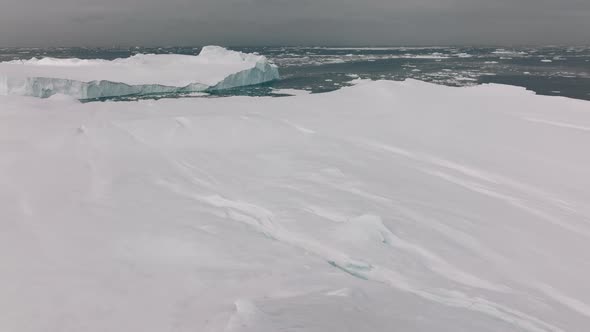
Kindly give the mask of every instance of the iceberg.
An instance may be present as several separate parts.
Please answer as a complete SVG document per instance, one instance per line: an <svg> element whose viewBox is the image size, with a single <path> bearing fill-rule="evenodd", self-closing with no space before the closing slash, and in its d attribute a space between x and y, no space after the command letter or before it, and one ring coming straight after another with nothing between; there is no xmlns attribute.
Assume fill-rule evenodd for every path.
<svg viewBox="0 0 590 332"><path fill-rule="evenodd" d="M0 95L21 95L45 98L55 94L64 94L79 99L88 99L134 95L201 92L228 89L242 86L253 85L279 79L279 72L277 66L273 64L264 56L233 51L217 46L205 46L198 56L171 54L139 54L126 58L115 59L111 61L99 59L86 60L80 59L34 58L26 61L16 60L0 63Z"/></svg>
<svg viewBox="0 0 590 332"><path fill-rule="evenodd" d="M0 95L0 331L272 332L281 331L316 332L364 331L543 332L587 331L590 324L590 152L590 102L559 97L539 96L523 88L495 85L455 88L408 80L403 82L357 80L356 85L328 93L279 98L266 97L198 98L86 103L59 94L45 99Z"/></svg>

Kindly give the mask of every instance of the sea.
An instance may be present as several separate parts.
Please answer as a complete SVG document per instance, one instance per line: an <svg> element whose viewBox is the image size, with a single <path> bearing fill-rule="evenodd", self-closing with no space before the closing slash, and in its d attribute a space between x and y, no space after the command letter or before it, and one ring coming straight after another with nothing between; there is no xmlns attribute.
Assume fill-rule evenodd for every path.
<svg viewBox="0 0 590 332"><path fill-rule="evenodd" d="M295 89L318 93L333 91L351 85L357 79L386 80L403 80L408 78L452 86L468 86L489 83L505 84L524 87L539 94L590 100L590 47L575 46L517 47L424 47L228 47L233 50L264 55L279 66L281 79L270 83L217 92L206 97L219 97L240 95L281 97L286 89ZM0 61L46 57L93 59L111 59L128 57L139 53L162 54L184 54L197 55L202 47L125 47L95 48L79 47L61 48L0 48ZM196 97L194 95L119 96L116 100L131 100L143 98L165 98Z"/></svg>

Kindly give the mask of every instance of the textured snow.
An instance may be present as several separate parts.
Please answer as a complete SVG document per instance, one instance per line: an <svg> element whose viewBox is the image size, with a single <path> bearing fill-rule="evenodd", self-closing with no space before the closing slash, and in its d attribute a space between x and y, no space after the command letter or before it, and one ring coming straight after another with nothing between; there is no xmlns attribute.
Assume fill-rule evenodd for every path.
<svg viewBox="0 0 590 332"><path fill-rule="evenodd" d="M0 290L0 330L25 332L52 331L221 331L225 332L326 331L490 331L586 331L590 323L590 153L590 102L556 97L537 96L520 88L499 85L453 88L418 82L360 82L355 86L329 93L280 98L231 97L129 102L81 103L60 94L49 99L8 96L0 97Z"/></svg>
<svg viewBox="0 0 590 332"><path fill-rule="evenodd" d="M56 93L66 94L81 99L157 93L190 92L224 89L261 83L279 78L278 69L263 56L238 52L215 46L208 46L203 48L198 56L171 54L138 54L128 58L121 58L110 61L98 59L88 60L77 59L35 58L26 61L18 60L0 63L0 95L14 94L41 97L47 97Z"/></svg>

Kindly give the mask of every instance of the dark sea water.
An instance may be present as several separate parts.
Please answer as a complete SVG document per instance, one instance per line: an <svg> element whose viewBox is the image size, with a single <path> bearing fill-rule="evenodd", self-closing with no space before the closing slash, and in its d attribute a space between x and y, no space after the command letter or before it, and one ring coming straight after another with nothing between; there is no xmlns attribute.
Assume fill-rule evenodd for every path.
<svg viewBox="0 0 590 332"><path fill-rule="evenodd" d="M299 47L229 47L244 52L256 52L266 56L279 66L281 80L261 85L242 88L217 93L218 96L235 95L280 95L275 89L302 89L317 93L332 91L348 85L356 78L402 80L406 78L412 78L444 85L463 86L487 83L497 83L521 86L544 95L556 95L580 99L590 100L590 47L493 48L471 47L377 47L373 48ZM131 48L51 48L47 49L31 48L0 48L0 61L38 57L115 59L139 53L160 53L199 54L200 47L166 47L150 48L135 47Z"/></svg>

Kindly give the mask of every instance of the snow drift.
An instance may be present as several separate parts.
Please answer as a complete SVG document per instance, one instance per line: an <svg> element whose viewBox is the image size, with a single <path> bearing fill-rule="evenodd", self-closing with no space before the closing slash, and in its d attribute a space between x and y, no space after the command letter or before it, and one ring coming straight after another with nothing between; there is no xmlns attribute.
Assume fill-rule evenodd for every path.
<svg viewBox="0 0 590 332"><path fill-rule="evenodd" d="M127 58L117 59L112 61L96 59L92 60L44 58L24 61L18 60L0 63L0 95L25 95L45 98L55 94L63 94L82 99L163 93L184 93L226 89L242 86L258 84L278 79L279 75L277 67L269 62L266 57L254 54L247 54L229 50L215 46L206 46L198 56L170 54L140 54Z"/></svg>
<svg viewBox="0 0 590 332"><path fill-rule="evenodd" d="M11 96L0 98L0 295L0 330L26 332L49 331L185 331L264 332L287 331L481 331L586 331L590 323L590 153L590 102L538 96L516 87L492 85L455 89L415 81L393 82L366 82L331 93L280 98L253 98L241 97L82 104L64 97L40 99Z"/></svg>

